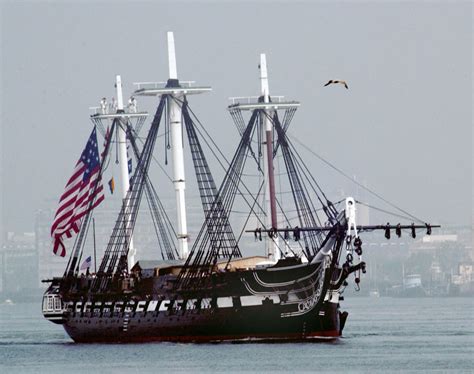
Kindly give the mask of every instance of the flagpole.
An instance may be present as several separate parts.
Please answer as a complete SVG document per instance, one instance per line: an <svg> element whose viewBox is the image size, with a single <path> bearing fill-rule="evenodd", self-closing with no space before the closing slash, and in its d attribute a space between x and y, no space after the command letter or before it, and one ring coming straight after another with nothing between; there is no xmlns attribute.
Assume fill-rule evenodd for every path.
<svg viewBox="0 0 474 374"><path fill-rule="evenodd" d="M93 239L94 257L94 273L97 274L97 269L96 249L96 239L95 222L95 218L92 218L93 224Z"/></svg>

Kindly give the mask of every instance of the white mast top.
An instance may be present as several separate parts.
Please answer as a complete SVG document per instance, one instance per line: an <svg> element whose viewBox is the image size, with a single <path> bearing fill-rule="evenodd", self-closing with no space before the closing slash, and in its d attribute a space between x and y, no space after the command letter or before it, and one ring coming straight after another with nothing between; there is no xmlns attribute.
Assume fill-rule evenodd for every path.
<svg viewBox="0 0 474 374"><path fill-rule="evenodd" d="M174 36L173 32L169 31L168 33L167 31L168 52L169 70L169 78L172 79L177 79L177 69L176 58L175 49Z"/></svg>
<svg viewBox="0 0 474 374"><path fill-rule="evenodd" d="M269 90L268 77L266 61L266 56L263 52L261 55L260 53L260 69L261 89L261 94L264 98L264 101L267 102L269 101Z"/></svg>
<svg viewBox="0 0 474 374"><path fill-rule="evenodd" d="M123 105L123 99L122 88L121 77L120 75L116 75L116 85L117 103L117 109L119 110L123 110L124 106Z"/></svg>

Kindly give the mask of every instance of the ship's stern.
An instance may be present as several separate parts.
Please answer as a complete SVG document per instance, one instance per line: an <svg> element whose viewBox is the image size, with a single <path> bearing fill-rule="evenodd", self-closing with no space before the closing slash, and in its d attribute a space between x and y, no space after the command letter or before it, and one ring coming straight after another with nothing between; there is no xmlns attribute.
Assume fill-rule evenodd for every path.
<svg viewBox="0 0 474 374"><path fill-rule="evenodd" d="M43 296L42 311L44 317L50 321L57 324L64 324L66 320L66 311L65 305L59 292L59 287L51 285L48 289Z"/></svg>

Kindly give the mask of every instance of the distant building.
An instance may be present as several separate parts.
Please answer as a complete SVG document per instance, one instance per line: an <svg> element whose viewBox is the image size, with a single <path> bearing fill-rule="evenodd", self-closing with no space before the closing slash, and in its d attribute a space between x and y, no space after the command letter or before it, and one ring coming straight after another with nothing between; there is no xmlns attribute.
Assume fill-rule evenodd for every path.
<svg viewBox="0 0 474 374"><path fill-rule="evenodd" d="M27 297L34 293L38 288L38 258L35 243L35 234L30 232L26 233L17 233L9 232L0 250L0 291L5 298L18 298L13 296Z"/></svg>
<svg viewBox="0 0 474 374"><path fill-rule="evenodd" d="M453 242L457 242L458 240L458 235L454 234L444 235L435 235L431 234L433 235L426 235L422 238L422 242L425 243L434 243Z"/></svg>
<svg viewBox="0 0 474 374"><path fill-rule="evenodd" d="M54 255L52 249L52 241L50 233L51 226L54 214L52 210L37 210L35 217L36 248L38 255L38 275L37 282L40 288L46 288L47 284L42 282L42 280L49 279L63 275L67 262L67 257L63 258L59 256Z"/></svg>
<svg viewBox="0 0 474 374"><path fill-rule="evenodd" d="M466 284L474 281L474 264L472 263L460 263L458 269L458 274L456 274L452 276L452 280L453 284L460 285Z"/></svg>
<svg viewBox="0 0 474 374"><path fill-rule="evenodd" d="M451 278L453 283L458 289L460 295L474 295L474 265L472 262L466 263L460 263L458 269L458 274L454 274Z"/></svg>
<svg viewBox="0 0 474 374"><path fill-rule="evenodd" d="M430 235L423 235L421 238L414 241L410 244L410 253L421 252L433 252L442 247L447 245L452 246L457 246L461 247L464 245L460 243L458 234L434 234Z"/></svg>

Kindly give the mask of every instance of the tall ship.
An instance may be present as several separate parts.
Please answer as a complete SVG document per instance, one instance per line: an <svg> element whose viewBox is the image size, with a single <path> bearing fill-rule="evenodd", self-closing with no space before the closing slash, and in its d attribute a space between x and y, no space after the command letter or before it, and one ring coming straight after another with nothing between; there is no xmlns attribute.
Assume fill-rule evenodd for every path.
<svg viewBox="0 0 474 374"><path fill-rule="evenodd" d="M94 125L92 133L61 198L51 231L55 253L64 256L70 252L64 275L49 280L42 307L44 317L56 324L60 324L75 342L136 342L159 341L194 342L335 339L341 336L348 314L341 310L342 294L351 274L357 287L366 268L362 256L362 232L383 230L388 240L392 232L399 236L406 230L415 238L417 230L431 231L432 226L423 222L406 224L358 225L356 221L356 199L349 197L333 203L324 192L293 144L287 130L300 103L270 95L266 56L259 55L260 91L258 96L233 98L228 108L239 134L236 152L228 161L190 107L188 97L211 89L178 80L173 33L168 33L169 78L166 83L141 83L127 104L123 103L121 77L116 78L116 99L111 106L103 99L96 113L90 117ZM113 150L120 165L121 205L107 245L99 249L101 259L96 270L91 271L91 251L96 251L94 231L94 213L104 199L103 178ZM172 174L177 216L175 224L158 196L164 181L153 181L151 166L157 139L163 135L171 154ZM203 220L197 235L192 241L188 231L184 146L189 150L202 206ZM156 261L135 261L138 255L135 243L137 220L144 199L147 203L156 237ZM157 108L145 137L137 134L146 120L146 113L138 111L135 96L157 98ZM220 184L216 182L204 150L208 147L225 174ZM260 255L243 256L245 240L251 237L251 247L260 247ZM97 132L104 134L104 150L99 152ZM131 174L128 163L131 152L137 165ZM75 237L70 251L66 251L66 240ZM241 218L233 219L237 211Z"/></svg>

